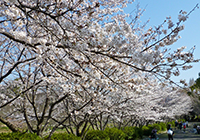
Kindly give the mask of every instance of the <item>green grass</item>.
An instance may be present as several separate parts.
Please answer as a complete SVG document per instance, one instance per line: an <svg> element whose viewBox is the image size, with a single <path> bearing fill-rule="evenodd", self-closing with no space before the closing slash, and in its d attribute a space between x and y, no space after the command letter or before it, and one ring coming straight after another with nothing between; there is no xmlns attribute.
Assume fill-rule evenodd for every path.
<svg viewBox="0 0 200 140"><path fill-rule="evenodd" d="M0 133L7 133L12 131L8 128L9 127L4 126L0 126Z"/></svg>
<svg viewBox="0 0 200 140"><path fill-rule="evenodd" d="M1 127L0 126L0 130L9 130L9 128L5 126Z"/></svg>

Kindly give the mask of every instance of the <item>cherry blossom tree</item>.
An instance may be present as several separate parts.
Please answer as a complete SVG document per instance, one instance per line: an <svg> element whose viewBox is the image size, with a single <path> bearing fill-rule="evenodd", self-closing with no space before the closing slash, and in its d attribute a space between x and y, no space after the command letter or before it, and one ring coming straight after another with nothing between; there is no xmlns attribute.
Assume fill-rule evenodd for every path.
<svg viewBox="0 0 200 140"><path fill-rule="evenodd" d="M33 86L26 88L18 89L21 87L17 86L18 83L16 82L18 77L16 76L19 66L25 67L23 66L30 63L36 58L31 56L33 55L27 55L27 57L24 57L24 55L28 53L25 48L21 48L10 45L14 42L10 41L7 41L7 39L4 40L2 40L1 45L1 71L0 69L1 75L0 80L1 86L0 84L1 92L1 99L0 108L4 108L5 111L5 108L7 113L9 109L6 107L10 104L13 104L13 102L27 91L33 87ZM7 125L12 131L19 131L15 126L8 121L4 119L3 114L4 114L2 110L1 112L0 121ZM26 70L24 69L25 70L20 70L22 73ZM12 85L11 82L9 79L12 79ZM11 75L12 73L12 77Z"/></svg>
<svg viewBox="0 0 200 140"><path fill-rule="evenodd" d="M101 107L105 109L98 110L97 108L100 108L100 105L96 103L96 107L92 106L92 110L91 114L95 114L95 115L99 114L97 120L99 125L98 128L101 129L105 129L105 128L101 126L102 123L106 124L108 118L110 122L114 122L115 126L120 128L128 125L141 126L146 125L149 121L153 122L164 121L170 119L175 119L176 116L180 116L181 114L185 114L192 110L192 103L190 97L185 93L179 89L173 89L172 87L168 87L155 81L152 83L146 83L143 87L141 91L128 91L124 96L116 97L120 94L113 93L110 95L108 100L109 102ZM101 120L102 116L107 119ZM113 101L109 101L111 98ZM101 98L98 98L98 102L99 100ZM104 113L100 112L103 111ZM141 86L143 85L138 85Z"/></svg>
<svg viewBox="0 0 200 140"><path fill-rule="evenodd" d="M190 96L193 102L193 112L195 115L199 115L200 113L200 107L199 109L200 103L200 73L198 73L198 77L199 76L194 82L194 78L193 80L193 84L192 82L187 90L188 95Z"/></svg>
<svg viewBox="0 0 200 140"><path fill-rule="evenodd" d="M169 78L173 75L178 77L180 69L186 70L192 67L190 64L194 62L199 62L193 56L194 48L185 53L185 46L171 52L170 46L179 39L179 32L184 29L183 21L184 23L190 14L198 5L188 14L184 11L179 14L177 23L173 23L169 16L163 23L155 28L150 28L146 30L137 22L141 14L138 12L134 18L128 14L123 12L123 8L133 2L130 0L84 0L50 0L46 1L40 0L4 0L0 2L0 34L1 52L0 59L1 75L0 79L1 85L1 100L3 101L0 108L3 112L5 106L10 106L10 113L9 117L20 118L25 121L29 130L39 135L46 129L49 124L53 125L50 135L60 126L64 127L70 132L74 132L71 127L76 126L76 134L81 136L87 127L87 123L102 130L112 120L120 126L124 120L128 123L137 120L138 124L141 124L141 120L161 120L185 113L183 109L190 110L189 105L191 100L184 101L188 98L177 90L173 91L168 85L174 82ZM131 22L126 22L128 17ZM173 105L173 109L168 107ZM79 129L82 129L79 135Z"/></svg>

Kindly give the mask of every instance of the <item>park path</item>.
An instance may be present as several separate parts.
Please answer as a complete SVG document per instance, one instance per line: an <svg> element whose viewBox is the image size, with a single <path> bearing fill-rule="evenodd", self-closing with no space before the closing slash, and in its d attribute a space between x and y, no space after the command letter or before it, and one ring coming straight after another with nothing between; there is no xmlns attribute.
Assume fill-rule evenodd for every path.
<svg viewBox="0 0 200 140"><path fill-rule="evenodd" d="M193 125L196 124L200 124L200 122L189 122L189 125L185 132L182 131L184 130L173 129L175 133L174 138L174 140L200 140L200 134L195 134L191 132L193 128ZM168 140L167 132L163 132L162 134L158 134L159 140ZM142 139L144 140L148 140L148 138L144 138L146 139Z"/></svg>

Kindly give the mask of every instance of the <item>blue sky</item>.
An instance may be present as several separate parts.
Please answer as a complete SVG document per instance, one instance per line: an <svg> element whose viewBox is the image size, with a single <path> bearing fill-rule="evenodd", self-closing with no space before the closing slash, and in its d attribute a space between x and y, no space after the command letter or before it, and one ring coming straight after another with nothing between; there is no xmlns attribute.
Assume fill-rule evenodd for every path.
<svg viewBox="0 0 200 140"><path fill-rule="evenodd" d="M166 17L171 16L173 21L176 22L178 21L178 15L181 10L189 12L190 11L199 3L199 8L200 6L200 1L198 0L136 0L133 4L128 6L125 10L126 13L129 13L135 9L137 4L139 3L141 8L146 10L141 18L141 21L144 22L150 19L150 21L147 26L149 27L149 26L153 27L159 25L164 21ZM200 58L200 8L198 9L197 9L193 12L191 14L186 22L184 22L185 28L179 35L181 36L181 40L180 38L176 43L171 46L174 50L181 47L182 46L186 46L188 50L194 46L195 45L196 46L195 53L194 52L195 58ZM200 71L200 62L198 63L192 64L193 68L189 70L185 71L181 71L181 72L180 76L176 77L172 77L172 78L175 82L179 82L181 78L182 79L185 79L188 83L190 78L198 79L198 74Z"/></svg>

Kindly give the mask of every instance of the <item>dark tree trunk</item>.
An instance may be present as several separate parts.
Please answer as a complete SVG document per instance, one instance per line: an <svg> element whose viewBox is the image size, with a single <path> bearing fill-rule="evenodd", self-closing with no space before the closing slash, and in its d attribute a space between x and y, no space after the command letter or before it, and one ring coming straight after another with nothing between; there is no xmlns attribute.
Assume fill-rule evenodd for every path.
<svg viewBox="0 0 200 140"><path fill-rule="evenodd" d="M6 120L1 116L0 117L0 122L1 122L7 126L12 132L21 132L19 128L8 121Z"/></svg>

